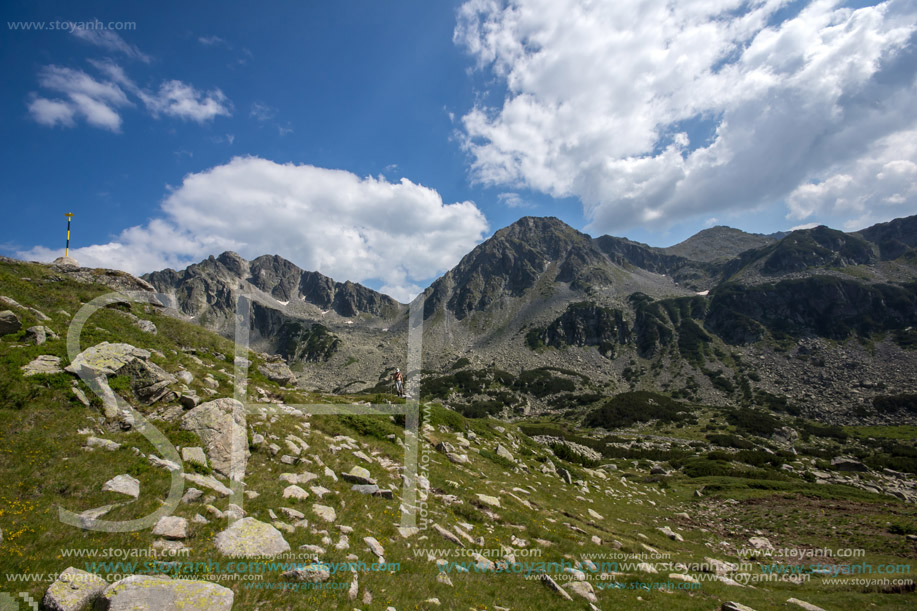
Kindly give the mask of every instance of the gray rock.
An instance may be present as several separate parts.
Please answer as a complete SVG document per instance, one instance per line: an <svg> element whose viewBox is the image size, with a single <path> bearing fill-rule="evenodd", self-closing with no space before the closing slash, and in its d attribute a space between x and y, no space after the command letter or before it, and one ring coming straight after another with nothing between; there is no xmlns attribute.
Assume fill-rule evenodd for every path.
<svg viewBox="0 0 917 611"><path fill-rule="evenodd" d="M557 468L556 471L557 473L564 482L568 484L573 484L573 479L571 473L567 470L563 468Z"/></svg>
<svg viewBox="0 0 917 611"><path fill-rule="evenodd" d="M321 564L311 564L295 568L289 571L282 573L282 578L289 581L313 583L319 583L327 581L330 577L330 572L324 568Z"/></svg>
<svg viewBox="0 0 917 611"><path fill-rule="evenodd" d="M309 493L300 487L296 485L290 485L284 489L283 494L283 499L305 500L309 498Z"/></svg>
<svg viewBox="0 0 917 611"><path fill-rule="evenodd" d="M320 504L316 504L312 506L312 511L321 519L325 521L330 523L336 521L336 514L335 510L331 507L325 506Z"/></svg>
<svg viewBox="0 0 917 611"><path fill-rule="evenodd" d="M749 543L757 550L774 550L773 546L769 540L764 537L757 536L749 538Z"/></svg>
<svg viewBox="0 0 917 611"><path fill-rule="evenodd" d="M444 538L449 541L461 547L465 547L464 543L455 535L449 531L437 524L433 523L434 530Z"/></svg>
<svg viewBox="0 0 917 611"><path fill-rule="evenodd" d="M158 331L156 325L152 322L148 320L138 318L134 321L134 325L144 332L154 335L156 335Z"/></svg>
<svg viewBox="0 0 917 611"><path fill-rule="evenodd" d="M362 485L375 485L377 481L370 477L370 472L365 468L358 466L354 466L349 473L342 473L341 476L345 481L355 484Z"/></svg>
<svg viewBox="0 0 917 611"><path fill-rule="evenodd" d="M516 462L514 457L502 444L498 444L496 448L495 453L499 456L511 462Z"/></svg>
<svg viewBox="0 0 917 611"><path fill-rule="evenodd" d="M103 592L110 585L96 574L69 567L60 574L47 590L42 601L42 607L50 611L81 611L89 607Z"/></svg>
<svg viewBox="0 0 917 611"><path fill-rule="evenodd" d="M377 556L382 557L384 556L384 549L380 543L373 537L364 537L363 540L371 551Z"/></svg>
<svg viewBox="0 0 917 611"><path fill-rule="evenodd" d="M456 464L465 465L470 464L470 460L466 454L459 454L450 452L446 454L447 458L452 462Z"/></svg>
<svg viewBox="0 0 917 611"><path fill-rule="evenodd" d="M684 541L683 537L678 533L674 531L668 526L664 526L656 529L669 538L675 541L680 542Z"/></svg>
<svg viewBox="0 0 917 611"><path fill-rule="evenodd" d="M293 520L302 520L306 515L299 511L292 508L285 507L281 507L280 510L288 519Z"/></svg>
<svg viewBox="0 0 917 611"><path fill-rule="evenodd" d="M139 498L140 488L140 481L126 474L122 474L115 477L106 482L102 487L103 491L108 491L115 492L136 498Z"/></svg>
<svg viewBox="0 0 917 611"><path fill-rule="evenodd" d="M440 442L436 444L435 449L440 452L446 454L455 453L455 448L448 442L444 441L440 441Z"/></svg>
<svg viewBox="0 0 917 611"><path fill-rule="evenodd" d="M594 592L593 586L587 581L578 581L567 582L563 587L594 604L598 602L598 600Z"/></svg>
<svg viewBox="0 0 917 611"><path fill-rule="evenodd" d="M107 587L96 603L96 611L130 611L152 609L159 611L186 611L190 610L223 611L230 611L233 605L234 595L232 590L209 582L179 579L173 580L166 577L139 575L134 575Z"/></svg>
<svg viewBox="0 0 917 611"><path fill-rule="evenodd" d="M227 497L232 494L232 490L217 480L212 476L207 476L190 473L183 473L183 477L187 480L197 485L205 487L217 492L220 496Z"/></svg>
<svg viewBox="0 0 917 611"><path fill-rule="evenodd" d="M24 376L27 377L38 374L49 374L64 373L60 366L61 358L51 355L40 355L28 364L21 367Z"/></svg>
<svg viewBox="0 0 917 611"><path fill-rule="evenodd" d="M482 504L497 508L501 507L500 499L496 497L483 494L476 494L477 499L480 504Z"/></svg>
<svg viewBox="0 0 917 611"><path fill-rule="evenodd" d="M79 375L81 371L86 375L96 377L110 375L128 375L131 379L131 388L140 400L150 404L162 399L171 392L169 386L175 383L175 378L156 364L149 361L150 352L125 343L112 344L104 341L80 353L66 369L66 371Z"/></svg>
<svg viewBox="0 0 917 611"><path fill-rule="evenodd" d="M567 600L572 601L572 597L552 579L549 575L545 574L541 574L539 578L543 584L544 584L550 589L559 594L563 598Z"/></svg>
<svg viewBox="0 0 917 611"><path fill-rule="evenodd" d="M186 384L191 384L194 378L193 374L186 370L181 370L175 374L175 377Z"/></svg>
<svg viewBox="0 0 917 611"><path fill-rule="evenodd" d="M110 440L90 436L86 442L86 447L93 448L98 447L109 451L113 451L118 449L122 446L118 443Z"/></svg>
<svg viewBox="0 0 917 611"><path fill-rule="evenodd" d="M5 335L18 332L22 327L22 323L16 314L9 310L0 311L0 335Z"/></svg>
<svg viewBox="0 0 917 611"><path fill-rule="evenodd" d="M182 497L181 502L187 504L199 501L204 493L200 490L196 488L191 487L186 489Z"/></svg>
<svg viewBox="0 0 917 611"><path fill-rule="evenodd" d="M163 516L152 529L152 534L156 536L161 536L170 539L185 539L188 535L187 529L188 523L186 518L174 516Z"/></svg>
<svg viewBox="0 0 917 611"><path fill-rule="evenodd" d="M736 602L732 601L728 601L723 603L720 607L721 611L756 611L753 609L743 604Z"/></svg>
<svg viewBox="0 0 917 611"><path fill-rule="evenodd" d="M226 556L238 557L265 556L270 557L290 551L290 546L281 533L275 527L250 517L247 517L237 521L216 536L214 540L215 548Z"/></svg>
<svg viewBox="0 0 917 611"><path fill-rule="evenodd" d="M54 331L47 327L42 325L34 326L27 329L25 339L37 345L42 345L49 339L57 339L58 336L54 333Z"/></svg>
<svg viewBox="0 0 917 611"><path fill-rule="evenodd" d="M354 484L350 490L363 494L371 495L375 495L380 492L380 488L375 484Z"/></svg>
<svg viewBox="0 0 917 611"><path fill-rule="evenodd" d="M799 435L796 430L787 426L776 429L772 435L771 439L776 443L784 445L793 445L798 439Z"/></svg>
<svg viewBox="0 0 917 611"><path fill-rule="evenodd" d="M206 457L203 448L199 447L182 447L182 457L183 461L201 466L206 468L208 466Z"/></svg>
<svg viewBox="0 0 917 611"><path fill-rule="evenodd" d="M55 259L53 262L54 265L71 268L79 268L80 266L79 262L75 258L68 256L63 256Z"/></svg>
<svg viewBox="0 0 917 611"><path fill-rule="evenodd" d="M824 609L813 604L795 598L791 598L787 600L788 604L799 606L807 611L825 611Z"/></svg>
<svg viewBox="0 0 917 611"><path fill-rule="evenodd" d="M195 432L201 439L213 470L220 474L240 482L244 477L249 456L248 441L244 407L239 401L229 398L222 398L202 404L188 412L182 419L181 424L182 429Z"/></svg>
<svg viewBox="0 0 917 611"><path fill-rule="evenodd" d="M197 407L200 403L200 399L196 393L190 392L183 392L179 397L179 402L182 407L189 410Z"/></svg>
<svg viewBox="0 0 917 611"><path fill-rule="evenodd" d="M258 370L268 379L281 385L293 385L296 381L296 377L287 364L282 362L270 362L259 365Z"/></svg>

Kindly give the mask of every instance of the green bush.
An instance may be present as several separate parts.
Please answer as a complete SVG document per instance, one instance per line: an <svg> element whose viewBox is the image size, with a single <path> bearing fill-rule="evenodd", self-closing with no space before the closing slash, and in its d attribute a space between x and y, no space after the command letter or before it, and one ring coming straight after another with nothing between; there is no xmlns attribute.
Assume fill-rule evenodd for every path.
<svg viewBox="0 0 917 611"><path fill-rule="evenodd" d="M740 431L764 437L770 437L781 424L778 419L766 413L748 408L729 411L727 414L727 422L732 425L737 427Z"/></svg>
<svg viewBox="0 0 917 611"><path fill-rule="evenodd" d="M608 400L599 408L590 413L586 418L584 425L592 427L600 427L608 429L629 426L636 423L654 420L667 423L674 423L689 420L689 415L685 413L686 405L677 402L668 397L647 391L635 391L620 394Z"/></svg>
<svg viewBox="0 0 917 611"><path fill-rule="evenodd" d="M873 399L873 405L879 413L891 413L899 411L903 411L917 415L917 394L897 394L899 395L878 396Z"/></svg>

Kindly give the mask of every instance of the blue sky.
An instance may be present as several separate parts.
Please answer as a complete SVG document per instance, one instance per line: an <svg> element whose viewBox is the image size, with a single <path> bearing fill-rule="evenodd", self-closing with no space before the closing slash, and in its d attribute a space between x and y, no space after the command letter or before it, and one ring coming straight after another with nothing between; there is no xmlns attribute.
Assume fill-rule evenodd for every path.
<svg viewBox="0 0 917 611"><path fill-rule="evenodd" d="M73 253L84 264L119 268L138 273L187 264L231 248L250 258L275 253L340 280L356 280L405 300L492 232L525 215L553 215L593 235L610 233L665 247L716 223L766 233L819 222L850 231L917 211L917 125L914 42L917 7L910 1L875 3L687 0L674 6L655 0L590 3L573 0L473 0L448 2L236 3L5 3L0 53L4 72L0 199L6 221L0 229L0 254L47 261L61 254L67 212L74 212ZM99 21L103 27L60 26Z"/></svg>

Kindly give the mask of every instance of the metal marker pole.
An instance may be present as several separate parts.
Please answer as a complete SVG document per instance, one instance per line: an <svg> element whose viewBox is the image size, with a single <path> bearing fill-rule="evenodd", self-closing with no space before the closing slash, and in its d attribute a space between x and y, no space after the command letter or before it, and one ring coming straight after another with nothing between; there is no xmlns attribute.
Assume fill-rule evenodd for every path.
<svg viewBox="0 0 917 611"><path fill-rule="evenodd" d="M70 237L71 219L74 213L65 213L68 219L67 232L66 246L65 253L65 257L69 256L69 245Z"/></svg>

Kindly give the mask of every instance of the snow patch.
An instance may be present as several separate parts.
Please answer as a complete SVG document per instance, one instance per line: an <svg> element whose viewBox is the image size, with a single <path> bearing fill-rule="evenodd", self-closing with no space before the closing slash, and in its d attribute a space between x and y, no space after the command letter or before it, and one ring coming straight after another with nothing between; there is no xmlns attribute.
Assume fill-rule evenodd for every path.
<svg viewBox="0 0 917 611"><path fill-rule="evenodd" d="M706 296L709 294L709 290L705 290L703 291L695 293L699 296Z"/></svg>

